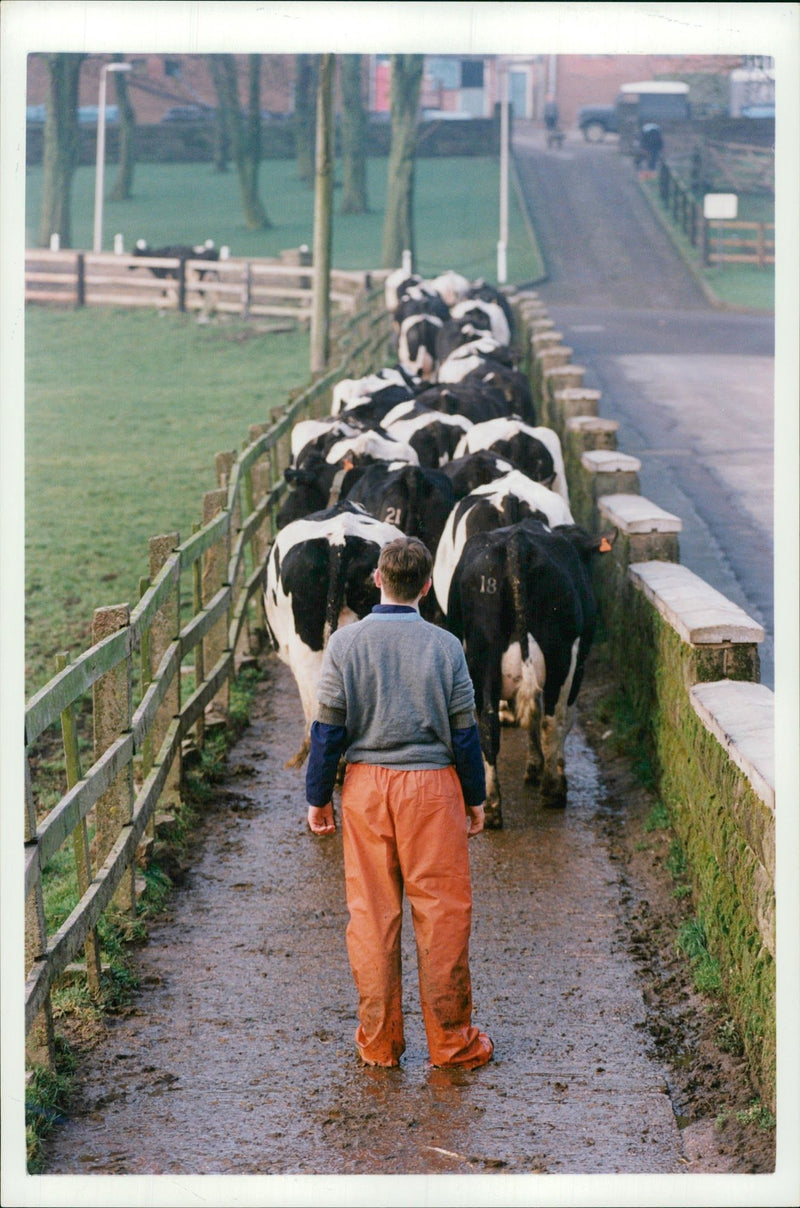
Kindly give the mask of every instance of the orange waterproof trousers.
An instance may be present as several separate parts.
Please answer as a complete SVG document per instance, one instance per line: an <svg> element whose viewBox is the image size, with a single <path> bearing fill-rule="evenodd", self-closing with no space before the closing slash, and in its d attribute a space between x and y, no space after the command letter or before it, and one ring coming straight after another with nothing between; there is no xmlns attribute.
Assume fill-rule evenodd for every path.
<svg viewBox="0 0 800 1208"><path fill-rule="evenodd" d="M362 1059L369 1064L396 1065L404 1049L402 1002L401 938L403 891L409 896L416 939L421 1005L432 1064L475 1067L491 1057L491 1041L471 1023L472 1001L468 954L472 905L466 815L460 784L455 769L404 770L364 764L348 764L342 789L342 825L347 901L350 917L346 935L349 959L359 997L359 1023L355 1040Z"/></svg>

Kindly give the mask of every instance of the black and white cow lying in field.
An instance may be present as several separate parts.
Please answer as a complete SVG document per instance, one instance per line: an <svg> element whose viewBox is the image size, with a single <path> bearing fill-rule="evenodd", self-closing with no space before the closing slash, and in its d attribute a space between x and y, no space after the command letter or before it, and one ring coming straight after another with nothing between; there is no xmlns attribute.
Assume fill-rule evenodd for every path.
<svg viewBox="0 0 800 1208"><path fill-rule="evenodd" d="M453 573L448 592L447 627L462 640L476 695L476 708L487 777L486 826L502 827L501 793L496 769L501 729L501 700L513 709L517 724L527 729L529 737L526 782L538 786L543 806L564 807L568 796L564 764L564 745L594 634L597 613L588 564L593 554L612 548L608 537L593 537L575 525L552 529L537 520L527 519L509 527L478 533L468 539Z"/></svg>
<svg viewBox="0 0 800 1208"><path fill-rule="evenodd" d="M179 261L200 260L216 262L221 258L220 250L215 247L213 241L208 240L202 245L171 245L154 248L149 246L145 240L139 239L133 251L132 256L159 259L178 259ZM178 269L161 266L147 266L152 274L159 279L178 277ZM203 279L209 270L197 269L198 279Z"/></svg>
<svg viewBox="0 0 800 1208"><path fill-rule="evenodd" d="M317 688L325 647L332 631L366 615L381 598L372 578L382 546L402 534L399 529L374 518L357 505L343 501L335 507L293 522L277 534L266 563L264 599L267 625L279 659L292 671L301 699L305 722L304 743L286 766L300 767L309 753L310 728L317 711Z"/></svg>

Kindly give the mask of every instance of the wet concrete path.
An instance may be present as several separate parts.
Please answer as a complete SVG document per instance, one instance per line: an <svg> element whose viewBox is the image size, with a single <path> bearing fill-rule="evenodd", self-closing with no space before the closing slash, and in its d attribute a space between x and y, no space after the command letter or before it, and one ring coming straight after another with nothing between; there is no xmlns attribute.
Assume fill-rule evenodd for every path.
<svg viewBox="0 0 800 1208"><path fill-rule="evenodd" d="M621 932L620 882L597 825L602 794L595 757L577 728L570 735L567 760L570 800L566 812L543 811L522 787L524 734L504 729L500 767L506 827L470 841L475 896L472 959L476 1019L496 1040L496 1060L474 1074L429 1069L417 991L410 917L404 923L407 1049L400 1071L364 1070L354 1053L355 994L347 964L341 838L313 839L305 828L302 772L285 769L302 729L299 699L289 671L270 657L270 681L259 695L253 723L230 756L229 773L201 827L189 874L135 960L142 982L133 1011L111 1023L108 1040L82 1064L72 1119L57 1129L48 1148L47 1174L190 1175L590 1174L683 1172L688 1169L664 1071L651 1050L640 987Z"/></svg>

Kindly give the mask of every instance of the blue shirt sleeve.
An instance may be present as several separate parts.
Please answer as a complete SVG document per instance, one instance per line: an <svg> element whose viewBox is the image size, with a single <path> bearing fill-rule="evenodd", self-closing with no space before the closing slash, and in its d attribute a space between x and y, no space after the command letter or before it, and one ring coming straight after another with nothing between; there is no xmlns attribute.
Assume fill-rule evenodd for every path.
<svg viewBox="0 0 800 1208"><path fill-rule="evenodd" d="M467 727L451 730L456 771L460 780L466 807L478 806L484 803L486 796L485 771L477 723Z"/></svg>
<svg viewBox="0 0 800 1208"><path fill-rule="evenodd" d="M347 731L345 725L333 725L318 721L313 721L310 733L310 750L306 773L306 798L309 805L319 807L327 805L332 798L339 760L347 745Z"/></svg>

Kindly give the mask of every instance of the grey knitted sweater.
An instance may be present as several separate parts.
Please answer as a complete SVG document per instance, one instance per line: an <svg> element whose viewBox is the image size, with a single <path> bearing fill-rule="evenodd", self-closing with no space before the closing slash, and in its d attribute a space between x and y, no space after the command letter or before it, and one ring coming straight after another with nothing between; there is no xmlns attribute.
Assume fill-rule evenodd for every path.
<svg viewBox="0 0 800 1208"><path fill-rule="evenodd" d="M360 621L345 626L332 634L327 645L318 687L319 720L330 725L347 725L348 745L344 753L346 761L417 769L445 767L455 762L450 730L465 728L474 724L474 692L461 643L453 634L424 620L415 610L399 612L372 612Z"/></svg>

